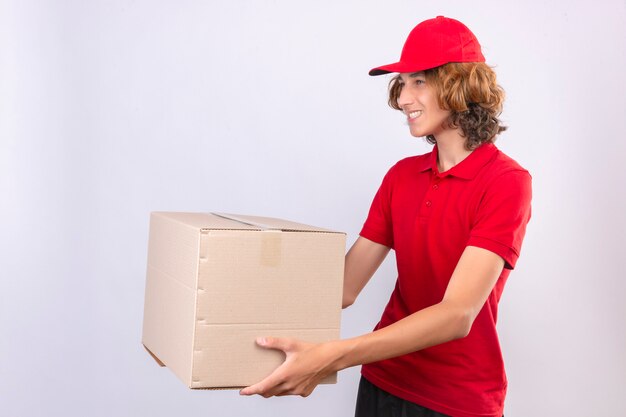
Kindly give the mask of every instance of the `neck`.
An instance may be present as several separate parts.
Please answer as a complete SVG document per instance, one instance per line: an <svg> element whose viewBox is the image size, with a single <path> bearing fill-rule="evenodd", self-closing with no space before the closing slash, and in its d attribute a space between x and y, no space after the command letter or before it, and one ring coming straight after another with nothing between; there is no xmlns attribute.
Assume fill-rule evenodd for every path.
<svg viewBox="0 0 626 417"><path fill-rule="evenodd" d="M450 169L465 159L472 151L466 150L464 146L465 140L460 134L460 130L457 129L453 130L449 130L438 135L437 134L436 140L438 151L438 159L437 163L439 172L444 172Z"/></svg>

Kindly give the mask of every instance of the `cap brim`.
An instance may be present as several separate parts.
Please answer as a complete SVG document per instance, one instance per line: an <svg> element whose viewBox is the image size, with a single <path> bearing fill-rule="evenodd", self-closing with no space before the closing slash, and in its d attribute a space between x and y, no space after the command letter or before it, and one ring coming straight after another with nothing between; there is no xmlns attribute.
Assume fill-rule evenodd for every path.
<svg viewBox="0 0 626 417"><path fill-rule="evenodd" d="M376 76L390 73L399 72L404 72L401 70L405 67L404 66L401 62L397 62L397 63L390 64L378 67L375 68L369 71L369 75L372 76Z"/></svg>
<svg viewBox="0 0 626 417"><path fill-rule="evenodd" d="M386 70L380 67L379 68L375 68L369 71L369 75L372 76L376 76L390 73L391 71Z"/></svg>
<svg viewBox="0 0 626 417"><path fill-rule="evenodd" d="M412 73L434 68L442 65L448 62L434 62L410 63L398 62L378 67L377 67L369 71L369 76L374 76L386 74L391 73Z"/></svg>

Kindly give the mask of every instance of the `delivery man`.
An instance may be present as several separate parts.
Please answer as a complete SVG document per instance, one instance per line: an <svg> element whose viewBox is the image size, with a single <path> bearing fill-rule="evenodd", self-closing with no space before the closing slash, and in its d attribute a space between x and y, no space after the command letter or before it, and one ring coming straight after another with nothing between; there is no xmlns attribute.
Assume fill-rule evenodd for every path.
<svg viewBox="0 0 626 417"><path fill-rule="evenodd" d="M395 250L398 273L397 283L379 322L373 332L355 338L314 344L292 339L262 338L256 341L261 347L285 351L286 361L264 380L241 391L242 395L309 395L323 377L350 366L363 365L355 416L419 416L502 417L507 383L496 327L498 303L510 271L515 267L531 212L531 177L528 172L494 145L497 135L505 129L499 120L504 94L492 69L486 65L478 40L466 26L457 20L439 16L417 25L409 34L398 62L371 70L370 75L397 73L389 84L389 105L404 113L411 134L434 145L430 153L401 160L388 171L375 197L359 237L346 255L343 308L352 304L391 249Z"/></svg>

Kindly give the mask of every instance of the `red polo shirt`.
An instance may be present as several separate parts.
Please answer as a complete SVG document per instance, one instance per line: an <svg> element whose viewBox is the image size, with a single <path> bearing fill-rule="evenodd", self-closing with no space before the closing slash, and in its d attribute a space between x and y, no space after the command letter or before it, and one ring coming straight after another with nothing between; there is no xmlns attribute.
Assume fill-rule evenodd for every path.
<svg viewBox="0 0 626 417"><path fill-rule="evenodd" d="M461 162L446 172L439 173L437 167L437 146L429 154L403 159L390 169L374 199L368 217L360 234L365 238L395 249L398 273L396 286L376 328L382 328L411 314L441 301L453 271L466 246L475 246L487 249L501 256L505 261L505 268L475 321L467 337L395 358L362 366L362 375L378 387L401 398L454 417L498 417L502 415L507 383L496 327L498 304L505 283L518 258L527 224L530 218L531 178L528 172L492 144L483 144Z"/></svg>

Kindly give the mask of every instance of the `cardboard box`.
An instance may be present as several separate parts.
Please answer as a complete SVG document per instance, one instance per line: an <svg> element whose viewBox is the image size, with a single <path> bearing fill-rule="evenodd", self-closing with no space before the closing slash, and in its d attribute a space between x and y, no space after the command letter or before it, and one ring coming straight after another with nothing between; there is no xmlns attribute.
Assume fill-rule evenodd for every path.
<svg viewBox="0 0 626 417"><path fill-rule="evenodd" d="M285 356L281 352L262 349L254 343L258 336L293 337L312 342L321 342L339 338L346 234L273 218L205 213L156 212L151 215L142 343L160 365L169 367L189 388L237 388L251 385L261 380L283 362ZM325 383L336 383L336 375L332 375Z"/></svg>

